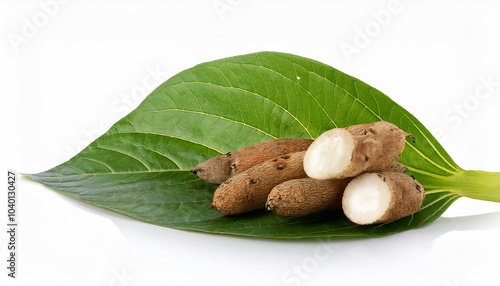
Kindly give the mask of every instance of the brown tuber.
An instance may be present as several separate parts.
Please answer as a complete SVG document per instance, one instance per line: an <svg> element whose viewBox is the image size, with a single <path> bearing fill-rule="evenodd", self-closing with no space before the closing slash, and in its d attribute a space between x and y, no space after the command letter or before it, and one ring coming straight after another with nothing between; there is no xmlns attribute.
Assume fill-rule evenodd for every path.
<svg viewBox="0 0 500 286"><path fill-rule="evenodd" d="M344 213L348 219L357 224L363 225L383 223L391 222L416 213L421 207L425 194L423 186L411 176L397 172L382 172L378 173L366 173L355 178L346 186L342 201L342 206Z"/></svg>
<svg viewBox="0 0 500 286"><path fill-rule="evenodd" d="M307 150L304 159L304 168L307 175L312 178L317 179L329 179L353 177L366 172L375 172L385 169L395 162L396 158L402 153L405 145L405 140L408 134L389 122L381 121L376 123L355 125L345 128L336 128L325 132L316 139Z"/></svg>
<svg viewBox="0 0 500 286"><path fill-rule="evenodd" d="M266 204L266 209L272 211L280 216L289 217L299 217L325 211L342 210L342 195L347 184L352 178L339 179L319 180L308 178L303 178L287 181L280 184L273 188L268 197Z"/></svg>
<svg viewBox="0 0 500 286"><path fill-rule="evenodd" d="M257 143L236 151L214 157L197 165L190 171L209 183L220 184L235 175L263 162L276 157L290 153L304 151L310 146L313 141L312 139L298 138L284 138L265 141Z"/></svg>
<svg viewBox="0 0 500 286"><path fill-rule="evenodd" d="M211 206L225 215L234 215L243 213L263 207L271 190L277 185L286 181L306 177L303 167L303 159L305 151L288 154L269 160L254 166L230 178L224 182L216 189Z"/></svg>
<svg viewBox="0 0 500 286"><path fill-rule="evenodd" d="M345 187L353 178L319 180L310 178L304 178L287 181L282 183L273 188L268 197L266 204L266 209L272 211L280 216L289 217L299 217L321 212L326 211L342 210L342 198ZM404 173L408 169L402 163L394 162L382 171L387 171Z"/></svg>
<svg viewBox="0 0 500 286"><path fill-rule="evenodd" d="M237 215L264 207L282 217L299 217L327 211L341 211L354 223L361 225L387 223L414 214L421 208L425 194L423 186L412 177L405 174L407 168L396 161L403 151L409 134L388 122L383 121L374 123L354 125L346 128L337 128L324 132L316 140L297 138L278 139L261 142L233 152L218 156L201 163L191 171L207 182L220 184L215 192L210 206L225 215Z"/></svg>

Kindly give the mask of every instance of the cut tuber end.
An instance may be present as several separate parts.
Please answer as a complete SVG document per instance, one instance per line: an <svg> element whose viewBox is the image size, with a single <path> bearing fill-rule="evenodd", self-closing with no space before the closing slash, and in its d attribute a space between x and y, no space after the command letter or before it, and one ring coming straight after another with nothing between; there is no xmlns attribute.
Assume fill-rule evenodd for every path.
<svg viewBox="0 0 500 286"><path fill-rule="evenodd" d="M391 200L392 201L390 188L384 180L375 173L366 173L357 177L350 182L345 189L342 201L343 210L348 219L357 224L364 225L375 223L381 219L389 208Z"/></svg>
<svg viewBox="0 0 500 286"><path fill-rule="evenodd" d="M336 177L340 174L347 168L351 161L353 151L355 147L355 143L352 135L344 129L332 129L321 134L310 146L307 150L304 157L304 169L307 175L312 178L322 180Z"/></svg>
<svg viewBox="0 0 500 286"><path fill-rule="evenodd" d="M346 187L343 198L342 205L345 214L352 222L362 225L383 223L387 223L415 214L421 207L425 196L425 192L422 184L417 181L412 177L406 174L398 172L386 171L387 172L370 173L366 173L355 178Z"/></svg>

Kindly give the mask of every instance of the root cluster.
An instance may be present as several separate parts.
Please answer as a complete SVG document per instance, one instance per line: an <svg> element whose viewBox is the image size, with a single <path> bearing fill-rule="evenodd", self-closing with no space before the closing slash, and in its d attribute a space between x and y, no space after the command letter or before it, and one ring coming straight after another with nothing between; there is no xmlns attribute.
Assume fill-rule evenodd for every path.
<svg viewBox="0 0 500 286"><path fill-rule="evenodd" d="M396 161L405 148L406 140L410 135L389 122L381 121L375 123L355 125L345 128L337 128L326 131L314 140L298 138L288 138L271 140L255 144L239 150L210 159L193 168L192 172L208 182L220 184L216 190L210 206L226 215L237 215L264 207L280 216L287 217L298 217L326 211L342 211L348 219L359 225L386 223L414 214L420 209L425 195L424 187L411 176L405 174L406 168Z"/></svg>

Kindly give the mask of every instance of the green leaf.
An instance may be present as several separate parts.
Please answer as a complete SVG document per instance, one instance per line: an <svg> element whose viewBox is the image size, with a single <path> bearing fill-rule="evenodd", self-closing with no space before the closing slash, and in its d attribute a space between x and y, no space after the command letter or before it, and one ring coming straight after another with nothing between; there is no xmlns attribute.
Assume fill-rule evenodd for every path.
<svg viewBox="0 0 500 286"><path fill-rule="evenodd" d="M261 52L203 63L173 76L154 91L132 112L118 122L107 132L70 160L48 171L28 176L32 179L68 196L96 206L112 210L152 224L179 229L245 236L273 238L353 237L379 236L420 227L437 219L455 200L464 195L500 202L499 174L465 171L459 168L431 134L416 118L381 92L359 80L322 63L294 55L272 52ZM215 186L202 181L188 171L203 160L268 139L290 137L314 138L327 129L383 120L393 123L414 136L414 141L409 141L400 159L426 188L426 197L422 209L416 214L389 224L370 226L357 226L347 220L342 214L330 213L296 219L280 218L271 213L261 210L235 217L225 217L209 207ZM464 181L472 177L477 181L488 176L483 186L488 192L477 192L477 185L471 183L466 187L462 187Z"/></svg>

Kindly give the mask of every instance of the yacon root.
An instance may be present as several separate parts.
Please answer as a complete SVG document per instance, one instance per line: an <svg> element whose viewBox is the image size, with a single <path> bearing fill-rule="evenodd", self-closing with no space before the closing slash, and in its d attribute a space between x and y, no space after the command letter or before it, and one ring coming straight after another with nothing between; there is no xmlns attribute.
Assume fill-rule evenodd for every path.
<svg viewBox="0 0 500 286"><path fill-rule="evenodd" d="M415 213L419 210L423 202L425 195L423 186L411 176L396 172L381 172L379 173L366 173L355 178L346 186L342 201L342 206L344 213L348 219L357 224L361 225L383 223L391 222Z"/></svg>
<svg viewBox="0 0 500 286"><path fill-rule="evenodd" d="M272 211L280 216L289 217L299 217L321 212L328 211L342 210L342 197L346 186L353 178L319 180L310 178L303 178L284 182L274 187L268 197L266 204L266 209ZM383 171L387 171L404 173L407 167L397 162L394 162Z"/></svg>
<svg viewBox="0 0 500 286"><path fill-rule="evenodd" d="M313 141L312 139L298 138L284 138L280 139L275 139L257 143L236 151L214 157L197 165L190 171L209 183L220 184L235 175L263 162L285 154L304 151L310 146Z"/></svg>
<svg viewBox="0 0 500 286"><path fill-rule="evenodd" d="M307 150L304 159L304 167L305 171L309 177L317 179L328 179L353 177L366 172L373 172L383 170L395 162L396 158L402 153L405 145L405 140L408 134L389 122L381 121L376 123L355 125L345 128L336 128L325 132L316 139Z"/></svg>
<svg viewBox="0 0 500 286"><path fill-rule="evenodd" d="M266 204L266 209L272 211L280 216L289 217L300 217L324 211L342 210L342 196L345 188L351 178L340 179L320 180L309 178L304 178L287 181L278 185L273 188L268 197Z"/></svg>
<svg viewBox="0 0 500 286"><path fill-rule="evenodd" d="M226 215L234 215L243 213L263 207L271 190L277 185L286 181L306 177L303 167L303 159L305 151L300 152L296 152L281 156L272 160L268 160L230 178L224 182L216 189L211 206Z"/></svg>

